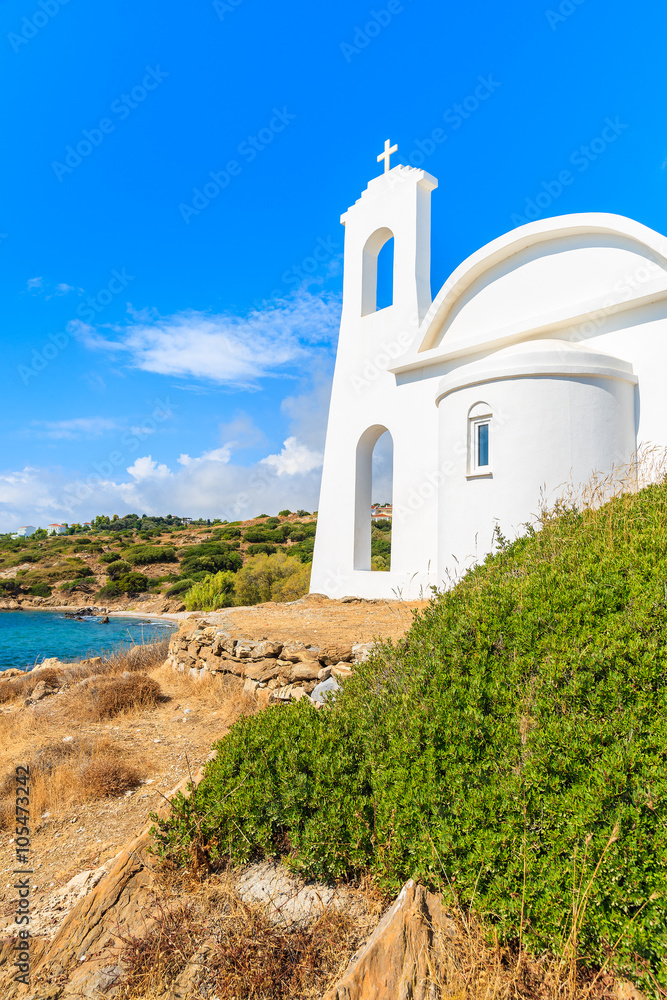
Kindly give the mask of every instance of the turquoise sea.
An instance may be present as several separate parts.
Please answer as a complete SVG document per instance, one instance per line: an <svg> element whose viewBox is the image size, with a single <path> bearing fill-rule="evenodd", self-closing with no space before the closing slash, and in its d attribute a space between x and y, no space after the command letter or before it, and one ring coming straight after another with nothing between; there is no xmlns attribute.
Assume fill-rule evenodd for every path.
<svg viewBox="0 0 667 1000"><path fill-rule="evenodd" d="M97 616L74 621L60 612L40 611L0 611L0 671L13 667L26 669L46 658L55 656L65 661L112 652L121 648L170 635L176 625L170 622L148 618L112 617L104 625Z"/></svg>

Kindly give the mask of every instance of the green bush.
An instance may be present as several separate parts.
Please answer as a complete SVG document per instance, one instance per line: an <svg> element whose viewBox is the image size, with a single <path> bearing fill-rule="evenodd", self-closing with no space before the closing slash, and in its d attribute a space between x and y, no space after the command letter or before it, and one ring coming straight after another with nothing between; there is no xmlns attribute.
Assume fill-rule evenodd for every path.
<svg viewBox="0 0 667 1000"><path fill-rule="evenodd" d="M291 556L298 559L301 563L308 564L312 563L314 550L314 538L311 537L299 542L288 549Z"/></svg>
<svg viewBox="0 0 667 1000"><path fill-rule="evenodd" d="M236 576L232 571L221 571L216 574L207 576L204 580L193 584L185 596L184 601L187 610L201 610L208 611L234 605L234 592Z"/></svg>
<svg viewBox="0 0 667 1000"><path fill-rule="evenodd" d="M123 560L117 558L114 562L109 563L107 567L107 573L110 580L116 580L131 571L131 567L129 563Z"/></svg>
<svg viewBox="0 0 667 1000"><path fill-rule="evenodd" d="M120 591L116 583L112 582L108 582L98 591L97 598L113 598L120 595Z"/></svg>
<svg viewBox="0 0 667 1000"><path fill-rule="evenodd" d="M270 601L294 601L309 591L310 568L301 564L298 560L286 555L283 550L271 555L262 554L249 558L236 576L236 596L238 605L250 605Z"/></svg>
<svg viewBox="0 0 667 1000"><path fill-rule="evenodd" d="M241 531L239 527L235 526L226 526L213 532L210 540L232 540L241 538Z"/></svg>
<svg viewBox="0 0 667 1000"><path fill-rule="evenodd" d="M186 858L192 838L201 835L211 856L241 862L262 854L279 855L289 843L288 864L310 877L327 878L368 873L393 892L409 877L420 879L495 922L504 940L519 936L536 952L563 952L577 907L579 957L592 964L611 963L621 974L667 986L667 712L667 484L617 498L599 510L567 511L470 572L454 590L436 597L398 644L387 643L348 680L328 711L317 712L305 701L239 721L217 746L218 754L191 798L177 797L171 818L157 825L160 850Z"/></svg>
<svg viewBox="0 0 667 1000"><path fill-rule="evenodd" d="M167 596L177 596L185 593L194 585L194 581L190 579L183 580L179 580L166 591Z"/></svg>
<svg viewBox="0 0 667 1000"><path fill-rule="evenodd" d="M228 545L220 542L209 542L184 548L180 553L182 559L181 566L181 571L183 575L191 578L195 573L202 572L212 574L221 571L230 571L234 572L240 568L243 561L239 553Z"/></svg>
<svg viewBox="0 0 667 1000"><path fill-rule="evenodd" d="M143 574L136 572L130 572L119 577L115 582L117 588L119 593L131 596L148 591L150 584L149 579Z"/></svg>
<svg viewBox="0 0 667 1000"><path fill-rule="evenodd" d="M292 512L288 509L285 509L278 512L280 517L285 517L290 516Z"/></svg>
<svg viewBox="0 0 667 1000"><path fill-rule="evenodd" d="M44 583L36 583L29 588L28 593L34 596L49 597L52 595L52 591L51 587Z"/></svg>
<svg viewBox="0 0 667 1000"><path fill-rule="evenodd" d="M127 549L123 553L123 558L132 565L145 565L161 563L177 562L176 552L172 546L151 545L137 545Z"/></svg>
<svg viewBox="0 0 667 1000"><path fill-rule="evenodd" d="M112 563L119 559L118 553L108 552L110 553L105 553L99 556L99 562L103 564Z"/></svg>
<svg viewBox="0 0 667 1000"><path fill-rule="evenodd" d="M261 554L271 555L277 551L275 545L264 543L250 544L247 549L247 554L251 556Z"/></svg>

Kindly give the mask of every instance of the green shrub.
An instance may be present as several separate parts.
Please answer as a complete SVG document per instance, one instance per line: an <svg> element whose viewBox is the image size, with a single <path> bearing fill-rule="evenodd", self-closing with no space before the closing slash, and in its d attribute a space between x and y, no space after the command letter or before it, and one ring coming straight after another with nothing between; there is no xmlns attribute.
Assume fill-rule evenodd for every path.
<svg viewBox="0 0 667 1000"><path fill-rule="evenodd" d="M166 591L167 596L177 596L186 592L194 585L194 581L190 579L183 580L179 580Z"/></svg>
<svg viewBox="0 0 667 1000"><path fill-rule="evenodd" d="M374 571L389 571L390 565L387 557L380 555L372 555L371 560L371 569Z"/></svg>
<svg viewBox="0 0 667 1000"><path fill-rule="evenodd" d="M131 571L131 565L123 560L117 558L114 562L109 563L107 567L107 573L110 580L116 580Z"/></svg>
<svg viewBox="0 0 667 1000"><path fill-rule="evenodd" d="M237 604L250 605L271 601L290 601L295 600L307 593L310 579L310 568L301 564L298 560L286 555L283 550L271 555L259 555L249 558L236 576L236 590Z"/></svg>
<svg viewBox="0 0 667 1000"><path fill-rule="evenodd" d="M247 549L247 553L251 556L261 554L270 555L276 553L276 546L266 543L250 544Z"/></svg>
<svg viewBox="0 0 667 1000"><path fill-rule="evenodd" d="M230 571L234 572L240 568L243 562L240 554L226 544L219 542L209 542L184 548L180 553L182 559L181 566L181 571L183 575L191 578L195 573L202 572L212 574L221 571Z"/></svg>
<svg viewBox="0 0 667 1000"><path fill-rule="evenodd" d="M29 588L28 593L35 596L46 597L50 597L52 594L52 589L47 584L43 583L36 583Z"/></svg>
<svg viewBox="0 0 667 1000"><path fill-rule="evenodd" d="M115 582L119 592L131 596L147 591L150 585L149 579L143 574L136 572L130 572L119 577Z"/></svg>
<svg viewBox="0 0 667 1000"><path fill-rule="evenodd" d="M99 562L103 564L111 563L117 561L119 557L118 553L110 552L109 553L105 553L99 556Z"/></svg>
<svg viewBox="0 0 667 1000"><path fill-rule="evenodd" d="M291 515L291 511L289 509L286 509L279 511L279 516L282 517L286 517Z"/></svg>
<svg viewBox="0 0 667 1000"><path fill-rule="evenodd" d="M239 527L235 526L226 526L213 532L210 540L232 540L241 538L241 531Z"/></svg>
<svg viewBox="0 0 667 1000"><path fill-rule="evenodd" d="M123 556L126 561L132 565L145 565L159 563L177 562L176 552L172 546L150 545L137 545L123 551Z"/></svg>
<svg viewBox="0 0 667 1000"><path fill-rule="evenodd" d="M114 598L120 595L120 591L116 583L112 582L108 582L98 591L97 598Z"/></svg>
<svg viewBox="0 0 667 1000"><path fill-rule="evenodd" d="M616 499L601 509L565 512L471 571L455 589L436 598L398 644L384 643L368 663L359 665L328 710L317 712L305 701L236 722L191 798L176 797L171 818L157 825L160 850L186 858L192 838L201 836L210 856L241 862L260 854L279 855L289 843L289 865L312 878L370 874L393 892L409 877L420 879L493 921L505 941L520 936L534 952L563 952L577 907L579 956L588 963L611 967L648 985L653 975L663 991L667 985L667 750L667 484Z"/></svg>
<svg viewBox="0 0 667 1000"><path fill-rule="evenodd" d="M236 576L232 571L221 571L216 574L207 576L204 580L193 584L185 596L184 601L187 610L201 610L208 611L234 605L234 592Z"/></svg>
<svg viewBox="0 0 667 1000"><path fill-rule="evenodd" d="M305 564L312 564L314 549L314 538L310 537L290 547L289 552L292 557L299 559L299 561Z"/></svg>

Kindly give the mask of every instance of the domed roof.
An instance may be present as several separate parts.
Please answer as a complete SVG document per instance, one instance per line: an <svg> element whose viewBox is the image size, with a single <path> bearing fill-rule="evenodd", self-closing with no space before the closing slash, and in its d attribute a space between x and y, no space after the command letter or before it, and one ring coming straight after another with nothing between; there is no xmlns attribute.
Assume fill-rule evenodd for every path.
<svg viewBox="0 0 667 1000"><path fill-rule="evenodd" d="M495 381L526 377L554 376L575 377L594 377L620 380L636 384L637 380L631 364L619 358L595 350L585 344L555 339L541 339L517 343L501 349L475 362L461 366L439 380L436 403L440 402L443 397L457 390L471 386Z"/></svg>

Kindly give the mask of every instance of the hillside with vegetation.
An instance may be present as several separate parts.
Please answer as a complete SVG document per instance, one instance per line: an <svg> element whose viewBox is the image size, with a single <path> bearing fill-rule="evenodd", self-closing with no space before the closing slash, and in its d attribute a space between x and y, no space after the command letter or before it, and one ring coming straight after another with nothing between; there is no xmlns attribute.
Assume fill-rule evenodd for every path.
<svg viewBox="0 0 667 1000"><path fill-rule="evenodd" d="M65 535L48 535L42 528L25 539L0 534L0 599L50 606L99 602L113 607L152 597L172 599L190 610L205 610L270 601L291 601L308 592L317 520L316 512L282 510L278 516L261 515L243 522L200 521L187 523L171 516L147 518L132 514L122 517L97 516L90 526L72 525ZM372 527L373 569L388 570L390 562L391 521L384 521Z"/></svg>
<svg viewBox="0 0 667 1000"><path fill-rule="evenodd" d="M625 974L651 993L665 995L667 975L667 482L622 496L597 509L565 509L544 517L540 530L509 544L499 535L500 551L468 574L453 591L437 595L401 641L384 643L319 713L305 700L240 720L220 743L203 781L190 797L177 796L170 819L158 822L155 834L161 855L187 863L194 850L215 866L262 856L281 857L288 866L314 879L369 878L391 893L412 877L438 890L458 912L474 911L497 937L537 954L557 956L575 978L582 968Z"/></svg>

